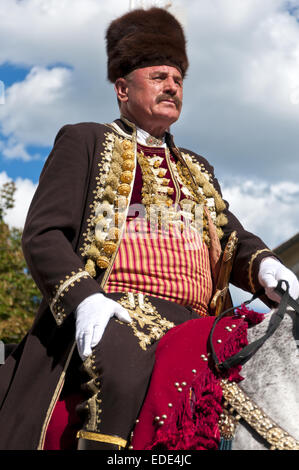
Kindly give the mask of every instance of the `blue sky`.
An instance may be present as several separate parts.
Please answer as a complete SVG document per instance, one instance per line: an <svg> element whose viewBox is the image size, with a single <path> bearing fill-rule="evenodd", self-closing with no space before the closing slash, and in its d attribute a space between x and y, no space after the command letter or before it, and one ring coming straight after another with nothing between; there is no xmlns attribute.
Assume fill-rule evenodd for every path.
<svg viewBox="0 0 299 470"><path fill-rule="evenodd" d="M14 180L18 178L28 178L35 182L37 182L45 159L49 151L50 147L36 147L28 147L28 152L32 155L40 155L39 159L26 162L20 159L9 159L5 157L0 150L0 172L5 171L10 178ZM14 84L16 82L22 82L30 70L30 67L23 67L6 62L0 66L0 79L4 84L4 95L7 88ZM6 138L0 131L0 140L6 140Z"/></svg>
<svg viewBox="0 0 299 470"><path fill-rule="evenodd" d="M52 147L51 142L47 145L43 146L29 145L25 148L32 159L25 161L21 158L7 158L0 149L0 172L5 171L8 177L16 181L18 178L29 179L34 183L38 183L39 176L45 161ZM30 71L31 66L26 67L7 62L0 65L0 79L3 83L4 95L4 100L6 90L12 85L18 82L23 82ZM48 69L58 66L68 68L68 64L53 64L48 67ZM1 126L0 128L0 140L6 141L7 137L1 133Z"/></svg>

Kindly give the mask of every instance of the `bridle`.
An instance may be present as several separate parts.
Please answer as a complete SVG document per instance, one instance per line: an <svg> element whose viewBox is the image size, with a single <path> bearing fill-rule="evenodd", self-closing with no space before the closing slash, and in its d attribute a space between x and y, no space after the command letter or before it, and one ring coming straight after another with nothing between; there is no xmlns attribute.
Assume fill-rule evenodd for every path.
<svg viewBox="0 0 299 470"><path fill-rule="evenodd" d="M288 305L296 311L295 322L294 335L297 346L299 349L299 303L292 298L289 294L289 286L288 282L284 280L279 280L277 287L273 290L281 296L281 300L277 309L272 314L270 325L266 333L260 338L244 347L243 349L223 362L219 361L213 345L213 334L216 326L221 319L234 309L239 308L243 305L247 305L265 293L264 289L261 289L254 294L250 300L244 302L239 306L228 309L221 313L215 320L209 336L209 342L211 353L216 369L219 373L226 371L232 367L238 365L243 365L252 357L271 335L276 331L284 317ZM282 285L284 282L287 289L283 289Z"/></svg>

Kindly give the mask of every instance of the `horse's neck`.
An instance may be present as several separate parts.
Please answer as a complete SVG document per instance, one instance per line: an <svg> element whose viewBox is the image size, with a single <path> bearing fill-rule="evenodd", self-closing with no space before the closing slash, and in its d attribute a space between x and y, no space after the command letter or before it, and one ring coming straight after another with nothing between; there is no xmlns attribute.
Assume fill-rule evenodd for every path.
<svg viewBox="0 0 299 470"><path fill-rule="evenodd" d="M240 385L246 392L279 426L284 428L297 439L299 439L299 409L298 405L299 399L299 355L293 335L293 326L294 312L288 312L285 316L279 327L254 356L243 366L242 374L245 379ZM248 340L250 343L256 339L260 338L267 330L271 316L271 311L262 323L253 327L248 330Z"/></svg>

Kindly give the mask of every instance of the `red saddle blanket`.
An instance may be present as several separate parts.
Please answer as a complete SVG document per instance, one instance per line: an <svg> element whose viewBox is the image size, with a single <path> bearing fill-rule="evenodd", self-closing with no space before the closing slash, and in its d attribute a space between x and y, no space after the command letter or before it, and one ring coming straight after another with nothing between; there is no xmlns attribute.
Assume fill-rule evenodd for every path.
<svg viewBox="0 0 299 470"><path fill-rule="evenodd" d="M220 438L218 423L222 408L222 392L220 381L223 377L237 382L243 379L239 374L241 367L237 366L231 369L224 375L220 376L215 369L209 350L208 339L215 317L205 317L186 322L170 330L160 341L156 351L156 359L147 395L143 405L134 430L131 443L134 450L140 450L165 449L170 450L191 450L218 449ZM213 343L218 359L222 361L233 355L247 344L247 323L244 318L230 317L225 317L216 326L213 336Z"/></svg>

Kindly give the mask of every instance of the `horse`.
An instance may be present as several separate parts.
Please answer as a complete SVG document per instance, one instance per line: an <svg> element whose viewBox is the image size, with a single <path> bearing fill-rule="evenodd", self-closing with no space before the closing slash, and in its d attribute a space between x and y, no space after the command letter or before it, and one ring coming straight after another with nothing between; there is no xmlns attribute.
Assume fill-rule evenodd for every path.
<svg viewBox="0 0 299 470"><path fill-rule="evenodd" d="M237 395L239 392L238 405L233 406L234 410L238 415L235 421L236 427L231 449L240 450L295 449L299 451L299 349L294 339L294 329L296 312L288 307L280 325L257 352L243 365L241 374L244 379L236 385ZM271 325L272 315L276 310L271 310L265 317L262 322L248 329L248 340L250 344L266 333ZM242 414L246 419L239 419ZM241 413L238 414L238 406Z"/></svg>

